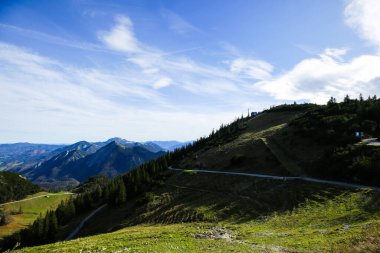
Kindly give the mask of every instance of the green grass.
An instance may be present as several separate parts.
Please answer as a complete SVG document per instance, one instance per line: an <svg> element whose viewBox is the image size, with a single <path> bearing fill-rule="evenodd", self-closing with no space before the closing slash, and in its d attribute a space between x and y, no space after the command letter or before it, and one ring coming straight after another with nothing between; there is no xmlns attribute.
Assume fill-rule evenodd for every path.
<svg viewBox="0 0 380 253"><path fill-rule="evenodd" d="M67 242L61 242L54 244L22 249L16 252L203 252L338 252L380 252L380 194L369 190L359 190L359 191L341 194L333 198L320 197L318 201L308 201L291 211L272 215L261 219L255 219L245 222L224 221L220 222L205 222L166 224L145 224L128 227L112 233L79 239ZM228 235L226 239L221 239L219 235Z"/></svg>
<svg viewBox="0 0 380 253"><path fill-rule="evenodd" d="M202 238L198 238L197 235L203 232L209 231L213 225L201 223L195 223L191 224L177 224L167 225L137 226L131 227L113 233L90 237L77 240L32 248L25 248L19 252L198 252L202 251L209 252L237 252L248 251L252 252L252 246L233 241L218 240Z"/></svg>
<svg viewBox="0 0 380 253"><path fill-rule="evenodd" d="M21 206L23 212L22 214L12 215L11 216L12 221L8 224L4 226L0 226L0 238L11 234L22 229L33 223L36 218L41 214L43 214L48 210L55 209L61 201L66 199L70 197L70 195L60 193L56 194L52 194L45 192L40 192L33 195L29 195L24 199L40 196L44 196L37 198L23 201L15 203L7 204L0 207L3 211L18 211ZM48 194L49 198L43 197Z"/></svg>
<svg viewBox="0 0 380 253"><path fill-rule="evenodd" d="M378 244L380 241L380 195L369 190L363 190L356 192L342 194L332 199L326 199L322 196L320 201L308 201L298 208L290 212L279 214L275 214L262 221L253 221L240 226L240 230L244 236L253 242L262 245L269 245L275 242L279 246L296 251L335 252L351 252L358 243L357 240L365 241L375 238ZM380 246L372 245L369 243L365 246L377 248L373 252L380 250Z"/></svg>

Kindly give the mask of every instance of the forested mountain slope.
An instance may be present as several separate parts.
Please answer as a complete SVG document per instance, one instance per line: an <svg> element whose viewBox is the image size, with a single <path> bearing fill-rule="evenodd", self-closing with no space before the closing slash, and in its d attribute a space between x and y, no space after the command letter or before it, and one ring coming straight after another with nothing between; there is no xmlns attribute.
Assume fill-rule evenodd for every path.
<svg viewBox="0 0 380 253"><path fill-rule="evenodd" d="M0 204L6 202L17 200L23 198L27 195L33 194L41 190L41 188L33 184L25 178L16 173L8 172L0 172Z"/></svg>

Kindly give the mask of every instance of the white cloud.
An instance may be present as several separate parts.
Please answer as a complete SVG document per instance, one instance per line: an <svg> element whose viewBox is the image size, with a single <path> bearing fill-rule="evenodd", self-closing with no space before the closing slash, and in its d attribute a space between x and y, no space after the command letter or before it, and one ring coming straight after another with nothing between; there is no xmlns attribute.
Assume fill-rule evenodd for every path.
<svg viewBox="0 0 380 253"><path fill-rule="evenodd" d="M332 96L341 99L347 94L356 98L361 93L365 96L376 94L380 94L380 56L376 54L372 55L361 55L345 61L344 57L348 50L345 48L327 48L319 57L306 59L297 64L290 70L276 77L271 80L267 79L253 85L260 90L265 91L277 99L294 100L306 99L314 102L325 103ZM360 36L380 49L380 1L376 0L349 0L344 11L346 23L351 27L358 32Z"/></svg>
<svg viewBox="0 0 380 253"><path fill-rule="evenodd" d="M246 82L244 80L246 74L250 74L250 78L254 75L261 78L267 74L265 72L272 66L262 61L256 61L250 60L246 63L251 65L246 68L240 65L243 75L238 71L232 73L229 69L219 68L199 63L180 55L164 52L159 49L146 46L131 33L133 36L134 45L138 45L139 50L123 50L128 53L126 56L128 62L134 64L139 68L140 72L134 74L144 76L148 85L157 90L175 83L177 88L179 88L186 92L190 92L197 95L221 95L233 92L237 94L241 94L242 85ZM114 27L108 32L103 31L102 34L113 34L115 30L119 30L120 24L119 18ZM132 23L128 17L123 16L126 20L124 23L132 29ZM110 46L108 42L103 39L101 39L105 45ZM121 50L117 47L110 47L116 50ZM227 95L231 98L231 93Z"/></svg>
<svg viewBox="0 0 380 253"><path fill-rule="evenodd" d="M346 7L344 12L347 24L358 32L360 36L367 40L371 43L376 46L380 49L380 14L380 1L376 0L350 0Z"/></svg>
<svg viewBox="0 0 380 253"><path fill-rule="evenodd" d="M166 20L168 24L170 29L179 34L184 34L192 32L200 32L200 30L196 27L191 24L175 13L167 9L163 8L162 10L161 8L161 16Z"/></svg>
<svg viewBox="0 0 380 253"><path fill-rule="evenodd" d="M141 51L140 46L134 34L133 28L133 24L129 17L124 15L120 15L116 17L116 26L110 31L103 31L98 34L100 40L104 42L109 48L129 53L135 53Z"/></svg>
<svg viewBox="0 0 380 253"><path fill-rule="evenodd" d="M160 56L156 54L148 52L141 52L141 54L138 54L128 58L128 61L137 65L143 69L147 69L151 68L156 65L158 64L156 63L160 60Z"/></svg>
<svg viewBox="0 0 380 253"><path fill-rule="evenodd" d="M171 85L172 81L170 78L166 77L162 77L160 78L153 84L153 88L156 89L160 89Z"/></svg>
<svg viewBox="0 0 380 253"><path fill-rule="evenodd" d="M230 69L232 73L238 74L242 74L246 76L247 77L259 80L265 80L270 78L271 77L271 73L273 70L273 66L265 61L259 60L240 58L238 58L233 61L230 65Z"/></svg>
<svg viewBox="0 0 380 253"><path fill-rule="evenodd" d="M346 48L327 48L320 56L321 58L325 58L327 60L329 58L336 60L343 61L343 59L342 57L347 54L348 49Z"/></svg>
<svg viewBox="0 0 380 253"><path fill-rule="evenodd" d="M100 110L111 110L118 104L113 102L113 98L119 96L126 99L143 100L147 100L159 104L163 103L159 94L154 91L147 85L142 85L151 81L148 79L135 79L128 69L122 68L113 72L101 69L95 69L72 67L33 53L21 48L0 42L0 64L5 67L0 69L0 87L2 91L3 100L7 100L13 98L13 102L22 98L43 103L43 101L47 102L44 108L64 108L71 112L75 111L79 112L81 111L95 113ZM33 95L28 96L29 93ZM31 106L36 105L32 103Z"/></svg>
<svg viewBox="0 0 380 253"><path fill-rule="evenodd" d="M353 97L357 97L361 93L366 96L380 93L380 60L380 56L368 55L363 55L355 58L349 61L341 61L340 55L344 54L344 50L332 49L328 49L318 58L314 58L306 59L297 64L289 71L271 80L266 80L256 83L255 87L268 93L277 99L286 100L301 100L305 99L319 103L324 103L332 96L341 99L347 94Z"/></svg>
<svg viewBox="0 0 380 253"><path fill-rule="evenodd" d="M236 87L239 83L229 71L198 64L190 60L158 57L148 68L136 69L127 62L127 65L120 65L115 69L108 69L101 66L85 68L67 65L16 46L0 43L0 109L0 123L0 142L30 141L37 142L71 142L83 139L94 141L105 139L114 136L122 136L134 140L170 139L187 140L203 136L222 123L232 120L240 110L241 105L246 103L251 98L241 96L242 91ZM196 96L205 94L204 99L197 98L197 103L182 103L183 98L187 99L190 93ZM168 96L162 93L169 84L180 90ZM227 110L219 110L220 106ZM222 104L216 104L220 99ZM155 69L163 66L162 70Z"/></svg>

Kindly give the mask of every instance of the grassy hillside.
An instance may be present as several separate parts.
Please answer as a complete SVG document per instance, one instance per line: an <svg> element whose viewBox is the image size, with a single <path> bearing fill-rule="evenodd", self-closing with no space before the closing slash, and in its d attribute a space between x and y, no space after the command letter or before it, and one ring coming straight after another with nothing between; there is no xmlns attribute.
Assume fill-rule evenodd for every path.
<svg viewBox="0 0 380 253"><path fill-rule="evenodd" d="M230 137L218 136L217 133L215 138L210 138L202 147L190 152L186 153L186 156L182 159L176 165L182 168L191 168L198 167L210 169L221 170L249 172L278 175L289 175L290 173L273 154L263 141L262 139L271 136L284 127L293 119L304 111L289 111L287 112L270 112L264 113L254 118L244 118L239 131Z"/></svg>
<svg viewBox="0 0 380 253"><path fill-rule="evenodd" d="M17 212L21 209L23 214L16 214L10 215L12 221L8 224L0 227L0 238L11 234L24 228L33 223L40 214L44 214L48 210L52 210L56 208L61 201L66 199L70 197L70 194L62 193L52 194L45 192L39 192L39 193L27 196L24 201L2 205L0 206L0 210L6 212L10 212L14 211ZM26 200L30 198L33 199Z"/></svg>
<svg viewBox="0 0 380 253"><path fill-rule="evenodd" d="M226 222L204 222L165 224L148 224L133 226L112 233L65 242L31 248L25 248L17 252L104 252L198 252L202 251L213 252L377 252L380 241L380 220L379 206L380 194L368 190L342 193L331 199L321 196L319 201L308 201L291 211L280 213L274 213L261 219L242 222L238 220Z"/></svg>
<svg viewBox="0 0 380 253"><path fill-rule="evenodd" d="M296 180L274 180L240 176L200 173L190 170L194 168L280 175L318 176L317 171L326 178L379 185L373 180L379 171L376 148L356 144L360 141L352 135L354 128L343 131L351 124L357 124L355 130L367 129L368 122L362 126L360 121L375 120L370 112L367 116L357 109L367 107L359 104L365 101L347 101L341 105L330 104L326 106L304 105L295 105L275 107L253 118L240 118L192 144L161 159L146 164L114 181L94 195L84 196L83 199L95 198L97 204L108 202L108 206L90 220L81 231L80 236L110 233L68 242L31 248L22 251L41 252L57 249L70 252L82 249L86 251L173 252L196 252L203 251L226 252L378 252L380 240L380 193L368 189L356 190ZM167 165L189 169L185 171L167 170ZM339 161L348 164L346 170L337 170ZM348 163L369 159L362 167ZM377 136L377 125L366 134ZM347 120L340 121L340 114L348 114ZM321 131L317 139L309 132ZM363 152L351 153L351 149L364 149ZM326 156L326 152L336 154L333 158ZM315 120L316 129L309 130ZM317 168L325 158L324 166Z"/></svg>
<svg viewBox="0 0 380 253"><path fill-rule="evenodd" d="M231 134L225 133L232 130L227 126L228 131L219 131L212 134L194 148L190 149L176 165L183 168L204 168L218 170L253 172L266 174L308 176L371 185L380 185L380 146L365 145L354 133L361 133L366 138L380 138L380 121L378 116L380 111L380 100L373 99L363 100L347 99L341 103L331 102L325 106L307 105L284 105L272 108L254 118L243 118L238 124L238 130Z"/></svg>

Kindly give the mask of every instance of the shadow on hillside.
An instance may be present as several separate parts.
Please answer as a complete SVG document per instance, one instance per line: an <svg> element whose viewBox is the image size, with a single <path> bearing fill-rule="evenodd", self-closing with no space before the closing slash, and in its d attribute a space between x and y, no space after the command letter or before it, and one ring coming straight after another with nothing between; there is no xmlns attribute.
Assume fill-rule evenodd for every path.
<svg viewBox="0 0 380 253"><path fill-rule="evenodd" d="M274 212L279 213L291 210L303 203L308 199L317 200L332 198L344 192L351 191L344 188L323 185L297 181L289 181L267 180L228 175L221 175L198 173L188 173L184 172L175 174L168 180L165 187L151 194L149 200L145 200L146 203L137 208L135 212L124 220L124 225L133 225L141 223L171 223L205 221L211 221L209 222L228 220L232 222L241 223L260 218L273 214Z"/></svg>

